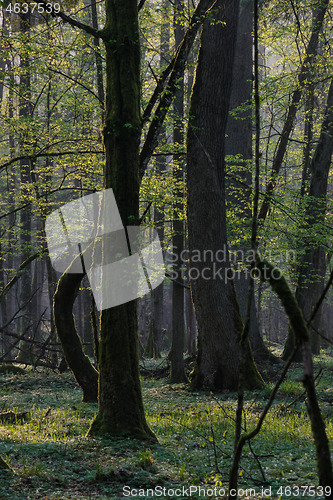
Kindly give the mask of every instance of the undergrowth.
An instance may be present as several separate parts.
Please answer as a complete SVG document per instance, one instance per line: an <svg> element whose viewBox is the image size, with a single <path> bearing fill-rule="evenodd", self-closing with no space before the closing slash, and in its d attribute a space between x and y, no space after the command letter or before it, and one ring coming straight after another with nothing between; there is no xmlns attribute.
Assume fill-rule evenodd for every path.
<svg viewBox="0 0 333 500"><path fill-rule="evenodd" d="M204 487L207 494L215 487L227 489L233 445L236 394L230 393L217 394L192 392L184 385L169 385L167 379L146 378L142 381L147 420L160 441L157 445L147 445L131 439L118 439L108 435L104 440L84 437L97 408L96 404L81 403L81 393L70 373L58 374L44 370L27 371L23 374L0 373L0 412L14 411L17 415L27 412L24 418L0 422L0 453L14 471L13 477L6 472L0 473L0 499L20 500L35 499L59 500L64 499L119 499L129 492L137 494L136 498L153 498L146 489L165 488L163 498L176 498L171 491L184 487L187 493L177 498L204 498L194 493L187 497L189 486ZM315 453L303 388L300 382L301 366L294 365L282 386L260 434L244 450L240 472L239 487L243 489L240 498L249 499L270 498L278 500L278 487L318 485L316 472ZM330 353L326 352L315 359L317 389L330 441L333 437L332 390L333 364ZM274 380L270 381L262 391L246 394L245 414L246 430L252 429L267 399ZM314 496L300 495L300 499ZM324 497L316 495L317 500ZM249 488L255 488L255 494ZM216 499L225 497L216 495Z"/></svg>

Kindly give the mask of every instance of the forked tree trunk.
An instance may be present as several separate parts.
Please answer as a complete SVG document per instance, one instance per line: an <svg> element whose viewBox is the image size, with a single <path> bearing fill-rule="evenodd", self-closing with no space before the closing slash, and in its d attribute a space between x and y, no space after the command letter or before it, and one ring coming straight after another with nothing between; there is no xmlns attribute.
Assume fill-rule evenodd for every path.
<svg viewBox="0 0 333 500"><path fill-rule="evenodd" d="M201 37L201 44L190 110L190 121L188 133L188 230L190 257L190 277L191 289L198 326L198 353L197 362L192 381L192 386L233 390L237 388L238 382L240 349L239 344L242 324L234 286L228 271L229 263L227 248L225 193L225 143L224 139L228 114L232 76L232 69L236 39L239 2L231 0L218 0L213 8L214 22L211 17L205 21ZM255 366L251 350L248 343L247 374L248 387L258 387L263 383ZM199 255L200 262L193 258L195 254Z"/></svg>

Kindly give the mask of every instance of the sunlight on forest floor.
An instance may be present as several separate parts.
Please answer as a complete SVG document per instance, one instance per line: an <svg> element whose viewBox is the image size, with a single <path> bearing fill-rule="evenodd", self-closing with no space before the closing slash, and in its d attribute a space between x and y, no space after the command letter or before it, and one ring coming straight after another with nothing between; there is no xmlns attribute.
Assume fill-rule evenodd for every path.
<svg viewBox="0 0 333 500"><path fill-rule="evenodd" d="M0 403L1 412L13 411L17 413L28 412L26 418L13 423L3 422L0 426L1 431L0 452L16 473L13 479L4 473L0 478L0 499L111 499L123 498L123 487L148 489L159 485L167 489L199 485L206 488L217 486L227 488L233 445L233 429L237 395L230 393L217 394L191 392L183 385L169 385L167 379L143 378L144 400L148 421L160 441L158 445L148 446L131 439L93 439L84 437L98 405L82 403L80 390L69 373L62 375L39 369L37 373L29 370L25 375L0 374ZM268 416L262 431L245 449L241 463L240 487L261 489L270 485L275 492L279 487L317 485L315 454L303 388L299 380L302 372L301 365L295 365L280 389L277 399ZM331 353L327 351L316 359L317 389L330 440L333 440L333 416L332 412L333 394L333 363ZM272 379L262 391L247 394L246 411L246 430L252 428L267 400L274 381ZM144 364L152 368L159 366L161 359ZM279 498L258 495L244 498Z"/></svg>

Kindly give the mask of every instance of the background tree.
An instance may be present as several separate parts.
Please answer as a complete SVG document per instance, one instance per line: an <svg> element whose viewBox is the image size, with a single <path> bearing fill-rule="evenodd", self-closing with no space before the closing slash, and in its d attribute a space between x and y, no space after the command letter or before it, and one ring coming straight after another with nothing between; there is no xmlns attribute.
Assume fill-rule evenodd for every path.
<svg viewBox="0 0 333 500"><path fill-rule="evenodd" d="M182 274L177 268L177 278L172 284L172 334L171 347L169 355L170 363L170 381L174 383L184 382L186 379L184 365L185 329L184 314L184 286L185 282ZM173 172L175 188L174 193L173 230L173 240L172 245L174 254L181 256L184 248L185 235L184 234L184 225L182 215L183 211L184 183L184 159L182 154L179 155L175 154L173 158L174 162L173 167ZM182 147L184 142L183 121L184 111L184 78L180 78L175 96L174 107L175 114L173 140L175 149L182 151ZM177 0L174 5L174 25L175 43L178 47L183 38L185 30L183 26L184 20L184 12L185 6L183 0ZM180 257L178 262L182 263Z"/></svg>
<svg viewBox="0 0 333 500"><path fill-rule="evenodd" d="M200 263L190 259L190 268L198 269L196 280L190 276L191 289L198 327L198 354L192 381L192 386L234 390L238 383L239 355L239 342L242 325L233 282L228 273L229 259L226 251L227 247L226 211L225 202L225 152L224 139L228 114L232 76L232 70L236 40L239 3L228 1L217 2L212 10L212 18L206 20L203 26L199 55L191 101L187 146L188 162L187 181L188 203L187 207L189 251L198 250L200 254ZM261 384L260 377L255 367L249 345L247 382L250 388ZM203 258L208 248L215 257L224 250L226 254L219 265L222 274L214 276L214 264ZM204 268L209 268L211 279L205 279Z"/></svg>

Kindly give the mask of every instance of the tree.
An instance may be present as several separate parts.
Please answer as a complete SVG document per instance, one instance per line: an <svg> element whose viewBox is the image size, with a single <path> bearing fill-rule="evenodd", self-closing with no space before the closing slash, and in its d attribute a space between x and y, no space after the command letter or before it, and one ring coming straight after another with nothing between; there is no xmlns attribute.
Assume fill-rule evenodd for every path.
<svg viewBox="0 0 333 500"><path fill-rule="evenodd" d="M148 162L153 151L167 111L171 104L173 96L177 88L177 82L184 69L186 59L193 43L197 30L213 0L201 0L194 12L188 29L170 64L163 72L154 92L143 114L144 121L148 120L155 104L159 100L157 108L152 118L146 138L140 154L140 166L139 177L141 181ZM108 68L117 69L112 66L110 60L110 51L105 55L108 62L106 79L107 79L105 120L109 124L104 129L104 141L106 153L106 161L104 186L113 186L121 216L125 225L128 218L134 223L139 220L135 214L138 209L138 194L136 184L136 166L134 161L131 172L114 167L116 160L117 147L112 151L113 145L108 132L114 121L107 121L111 115L108 111L114 97L119 104L128 102L124 97L127 86L131 87L131 82L128 82L122 93L116 82L110 82L111 74ZM73 371L76 380L87 380L85 373L76 372L78 366L84 366L90 361L84 356L72 316L73 299L76 295L79 276L65 273L60 279L58 285L54 303L55 323L63 329L57 332L60 338L67 338L66 343L75 345L78 350L68 349L65 353L68 364ZM118 351L119 377L133 382L133 404L136 404L137 398L141 399L141 393L136 391L138 363L135 359L137 350L136 343L136 325L133 311L127 316L125 304L122 316L126 318L125 324L114 316L109 320L122 329L126 324L133 343L129 348L130 341L125 349ZM102 39L106 48L109 47L105 29L98 31L59 12L57 15L70 24ZM128 409L122 400L121 411L113 415L115 419L119 419L120 427L126 425ZM103 413L102 409L98 417L98 424L93 425L91 432L105 432L100 417ZM135 127L129 126L126 131L135 135L133 146L136 144L138 131ZM127 186L119 181L124 175L132 185ZM139 421L142 416L142 400L138 405ZM100 353L104 350L112 349L111 345L105 349L103 340L100 344ZM129 198L128 211L126 207L127 194L132 195L135 200ZM89 383L85 390L89 394L94 394ZM56 306L60 296L62 305L61 312ZM127 151L126 145L117 141L116 145L123 148ZM106 312L102 318L102 324L107 325ZM109 11L108 16L108 30L111 25L111 15ZM111 96L111 90L120 92L120 96L115 93ZM122 411L126 411L126 417L123 421ZM81 358L80 364L75 361L77 357ZM110 385L109 397L114 388ZM117 118L113 111L112 120ZM116 197L119 190L120 199ZM134 361L131 365L128 358ZM119 388L121 399L123 394ZM132 89L129 95L133 97ZM132 152L135 161L134 148ZM107 337L111 343L111 336ZM105 378L108 378L106 369ZM127 323L129 317L131 324ZM89 372L94 372L90 367ZM141 120L139 124L141 132Z"/></svg>
<svg viewBox="0 0 333 500"><path fill-rule="evenodd" d="M243 241L238 242L233 249L236 251L241 250L241 255L245 256L250 249L249 232L250 220L252 216L250 202L252 191L252 173L251 169L252 157L252 101L253 47L252 41L253 19L253 0L243 0L240 5L232 84L230 103L230 112L227 124L226 155L232 155L230 162L232 166L232 171L229 165L229 176L226 180L227 209L236 225L235 236L239 238L240 233L245 234ZM249 336L255 360L260 361L268 360L276 362L276 359L270 352L265 345L259 330L254 294L253 295L251 309L251 318ZM247 304L248 283L247 272L239 270L235 284L242 320L245 321ZM243 259L239 266L243 267L245 263Z"/></svg>
<svg viewBox="0 0 333 500"><path fill-rule="evenodd" d="M170 382L175 383L183 382L186 380L184 364L185 325L184 318L184 280L181 273L177 273L178 277L172 284L172 342L169 355L170 363ZM175 181L174 200L173 231L173 252L179 256L181 255L184 248L184 223L180 216L183 208L182 200L184 195L183 191L184 173L184 163L182 155L174 154L174 169L173 176ZM181 150L184 140L183 124L184 106L184 78L179 81L175 97L174 106L175 113L174 128L174 147ZM183 21L182 17L184 9L184 4L183 0L176 0L174 7L174 28L176 47L180 44L184 34Z"/></svg>
<svg viewBox="0 0 333 500"><path fill-rule="evenodd" d="M191 385L198 387L208 387L216 389L237 389L240 351L239 346L242 323L238 307L234 285L230 275L227 240L225 197L225 148L224 139L228 114L232 76L232 69L236 39L239 2L227 0L216 2L210 18L204 22L198 61L190 108L190 120L187 139L188 157L187 187L188 197L188 232L190 256L190 276L191 290L198 327L198 355ZM261 379L256 369L249 344L248 345L247 381L249 387L255 387L261 384ZM212 255L213 259L207 259L204 255ZM194 259L195 253L199 253L199 259ZM217 262L219 273L215 272ZM197 271L194 279L193 268Z"/></svg>
<svg viewBox="0 0 333 500"><path fill-rule="evenodd" d="M140 101L140 53L137 0L106 0L106 19L102 34L106 56L106 95L104 135L105 159L104 187L113 189L124 226L139 222L139 148L141 132ZM120 434L129 433L140 438L151 438L155 437L145 421L139 376L136 302L132 301L113 308L103 310L101 316L99 351L99 410L89 430L89 435Z"/></svg>
<svg viewBox="0 0 333 500"><path fill-rule="evenodd" d="M323 226L325 221L327 208L327 194L328 180L333 150L333 81L331 82L328 93L326 108L322 124L320 136L310 164L310 184L308 194L305 200L305 204L299 246L303 248L298 267L298 280L296 290L296 298L306 321L310 320L313 311L323 292L326 266L325 261L325 249L326 231ZM312 319L310 327L312 352L316 354L320 351L320 338L318 334L318 327L320 323L321 308L318 309L316 316ZM289 330L288 336L283 355L285 359L290 356L295 344L293 332Z"/></svg>
<svg viewBox="0 0 333 500"><path fill-rule="evenodd" d="M20 76L19 99L19 115L22 121L23 129L20 135L19 142L21 156L23 156L27 147L29 147L30 135L29 125L32 116L31 85L29 46L30 30L30 13L20 15L20 30L22 38L23 46L20 59ZM31 340L32 336L32 300L31 302L32 290L31 275L32 271L31 264L22 273L20 292L20 304L22 308L20 321L19 323L20 331L27 338ZM21 212L20 242L23 261L29 258L31 251L31 232L32 214L31 205L29 203ZM27 202L29 198L29 192L31 184L31 159L22 158L20 161L20 178L21 194L23 202ZM32 345L26 343L23 339L20 343L20 351L18 357L18 361L32 362Z"/></svg>

